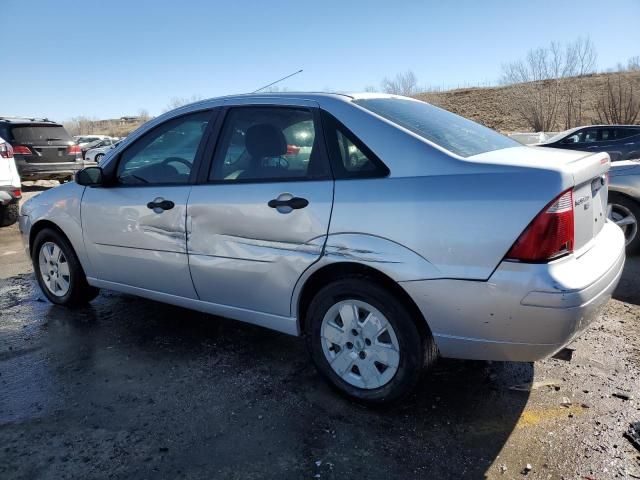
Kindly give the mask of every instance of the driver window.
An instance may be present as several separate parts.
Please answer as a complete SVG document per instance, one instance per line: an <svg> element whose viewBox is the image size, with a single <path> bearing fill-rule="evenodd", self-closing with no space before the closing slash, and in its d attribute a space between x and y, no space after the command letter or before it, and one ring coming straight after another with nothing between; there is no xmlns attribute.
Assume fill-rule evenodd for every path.
<svg viewBox="0 0 640 480"><path fill-rule="evenodd" d="M316 127L311 111L302 108L276 107L237 107L229 110L225 120L209 179L218 182L235 182L299 180L328 178L328 162L316 142Z"/></svg>
<svg viewBox="0 0 640 480"><path fill-rule="evenodd" d="M193 163L201 140L211 115L210 111L204 111L180 117L166 122L157 127L139 139L123 152L120 159L117 172L118 183L126 185L169 184L181 184L188 183Z"/></svg>

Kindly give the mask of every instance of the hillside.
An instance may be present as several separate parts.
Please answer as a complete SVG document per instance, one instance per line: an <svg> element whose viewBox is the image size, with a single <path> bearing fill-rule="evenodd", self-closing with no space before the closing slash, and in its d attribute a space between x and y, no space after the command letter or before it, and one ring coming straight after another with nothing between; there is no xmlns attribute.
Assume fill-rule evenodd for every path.
<svg viewBox="0 0 640 480"><path fill-rule="evenodd" d="M477 88L467 88L438 92L417 94L415 97L477 121L487 126L502 132L532 131L527 124L510 105L517 86L505 86L503 87ZM607 79L615 74L597 74L562 80L560 82L573 81L583 92L583 114L581 123L586 125L595 123L599 123L596 108L598 98L606 91ZM640 72L623 73L623 80L633 83L635 95L640 97ZM564 120L566 116L566 105L561 102L558 112L555 131L563 130L571 127L566 125Z"/></svg>

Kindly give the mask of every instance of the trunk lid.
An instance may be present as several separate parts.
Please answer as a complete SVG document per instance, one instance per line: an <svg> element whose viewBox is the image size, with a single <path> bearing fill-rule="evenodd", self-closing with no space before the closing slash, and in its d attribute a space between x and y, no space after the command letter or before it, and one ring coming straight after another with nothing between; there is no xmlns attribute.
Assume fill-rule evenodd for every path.
<svg viewBox="0 0 640 480"><path fill-rule="evenodd" d="M571 188L573 193L574 223L574 251L579 255L581 250L588 247L591 241L602 229L606 220L607 200L608 193L607 174L611 164L608 153L591 153L579 151L558 149L540 146L524 146L489 152L471 157L467 159L476 162L488 163L513 167L521 167L556 171L561 178L559 194L563 191Z"/></svg>

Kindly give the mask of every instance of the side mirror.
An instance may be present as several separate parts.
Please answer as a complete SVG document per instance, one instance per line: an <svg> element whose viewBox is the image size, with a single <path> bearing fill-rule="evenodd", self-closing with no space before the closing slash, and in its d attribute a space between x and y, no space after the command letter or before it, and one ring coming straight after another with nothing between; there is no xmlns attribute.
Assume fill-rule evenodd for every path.
<svg viewBox="0 0 640 480"><path fill-rule="evenodd" d="M103 184L103 173L101 168L93 166L92 167L88 167L76 172L75 177L75 181L78 185L87 186L99 186Z"/></svg>

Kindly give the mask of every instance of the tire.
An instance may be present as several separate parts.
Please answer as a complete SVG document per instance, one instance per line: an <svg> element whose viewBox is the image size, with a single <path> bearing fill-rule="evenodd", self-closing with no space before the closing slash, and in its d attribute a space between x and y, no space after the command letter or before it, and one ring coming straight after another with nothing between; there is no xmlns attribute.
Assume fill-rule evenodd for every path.
<svg viewBox="0 0 640 480"><path fill-rule="evenodd" d="M408 308L390 292L368 277L357 275L336 281L322 288L311 301L306 316L306 342L313 361L321 374L342 393L358 401L371 404L383 404L399 400L411 392L419 380L425 367L431 366L438 355L431 333L422 334ZM382 319L374 320L382 315Z"/></svg>
<svg viewBox="0 0 640 480"><path fill-rule="evenodd" d="M37 234L34 243L32 253L32 261L36 278L43 293L54 304L72 307L85 304L94 299L100 290L87 284L85 273L72 247L66 238L56 230L46 228ZM50 267L49 271L43 270ZM56 254L59 250L61 255Z"/></svg>
<svg viewBox="0 0 640 480"><path fill-rule="evenodd" d="M104 154L97 154L94 159L95 162L98 163L99 163L104 156Z"/></svg>
<svg viewBox="0 0 640 480"><path fill-rule="evenodd" d="M640 250L640 235L638 231L638 223L640 220L640 207L638 203L626 196L614 193L610 193L609 198L609 203L610 211L609 218L621 227L625 235L626 249L628 254L637 254Z"/></svg>
<svg viewBox="0 0 640 480"><path fill-rule="evenodd" d="M19 204L16 202L4 206L0 206L0 227L6 227L14 224L17 222L19 214Z"/></svg>

